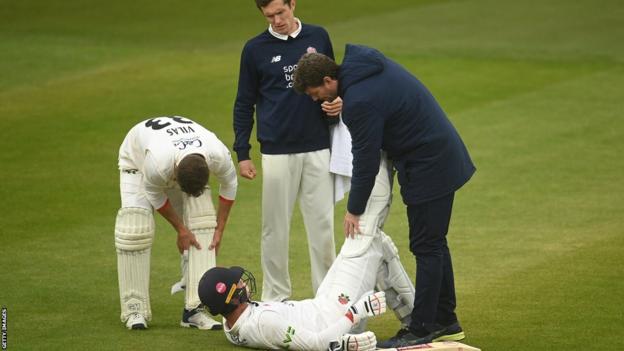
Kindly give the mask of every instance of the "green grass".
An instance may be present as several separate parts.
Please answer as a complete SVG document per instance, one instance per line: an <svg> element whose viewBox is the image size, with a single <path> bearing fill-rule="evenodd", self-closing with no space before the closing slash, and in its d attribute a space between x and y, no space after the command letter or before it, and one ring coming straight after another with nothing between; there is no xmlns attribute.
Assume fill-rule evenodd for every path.
<svg viewBox="0 0 624 351"><path fill-rule="evenodd" d="M347 41L374 46L405 65L430 87L461 133L479 169L473 180L458 193L449 237L455 265L459 315L468 337L466 342L486 350L563 350L577 348L596 350L624 348L623 334L618 327L624 319L624 259L620 258L624 240L623 129L624 99L624 7L616 0L491 1L319 1L298 2L297 15L305 21L324 25L329 31L340 59ZM153 250L151 291L154 320L146 333L130 333L120 323L113 226L119 202L116 160L118 147L128 129L138 121L151 116L177 114L193 118L218 134L226 144L232 145L231 111L235 95L240 51L245 41L266 27L252 2L156 1L75 1L49 2L0 0L0 197L0 304L8 308L9 350L122 349L151 350L172 349L233 350L221 334L178 328L183 296L169 296L169 286L178 279L178 259L173 230L160 218ZM253 270L261 282L259 247L261 182L242 180L218 261L220 265L240 264ZM294 216L290 255L295 299L311 296L306 241L300 214ZM386 229L398 244L405 267L412 277L416 267L408 248L405 209L395 188L395 201ZM395 333L398 324L389 313L368 324L381 340ZM336 243L342 244L341 225L343 202L336 209Z"/></svg>

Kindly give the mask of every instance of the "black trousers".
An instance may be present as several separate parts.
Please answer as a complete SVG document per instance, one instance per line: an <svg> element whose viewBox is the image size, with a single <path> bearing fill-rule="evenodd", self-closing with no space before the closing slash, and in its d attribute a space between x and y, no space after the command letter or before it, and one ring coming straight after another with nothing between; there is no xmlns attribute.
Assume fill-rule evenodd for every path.
<svg viewBox="0 0 624 351"><path fill-rule="evenodd" d="M424 334L438 330L443 326L447 326L457 321L457 317L455 313L456 301L453 270L451 257L446 238L450 221L454 196L454 192L443 197L425 203L407 206L407 213L409 224L410 251L415 255L417 264L416 275L414 308L411 315L412 319L410 329L418 334Z"/></svg>

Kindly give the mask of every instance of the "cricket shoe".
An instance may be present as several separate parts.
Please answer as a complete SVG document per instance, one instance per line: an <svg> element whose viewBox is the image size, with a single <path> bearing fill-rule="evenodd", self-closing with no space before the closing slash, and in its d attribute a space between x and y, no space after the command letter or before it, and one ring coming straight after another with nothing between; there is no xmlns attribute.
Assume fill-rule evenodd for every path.
<svg viewBox="0 0 624 351"><path fill-rule="evenodd" d="M184 309L183 312L182 319L180 323L181 327L187 327L196 328L202 330L219 330L223 329L222 324L216 321L209 317L203 308L196 308L192 310L188 310Z"/></svg>
<svg viewBox="0 0 624 351"><path fill-rule="evenodd" d="M465 339L465 335L458 321L454 323L445 327L442 334L433 339L434 342L441 341L459 341Z"/></svg>
<svg viewBox="0 0 624 351"><path fill-rule="evenodd" d="M402 327L396 334L396 335L387 340L377 342L377 347L380 348L386 349L387 348L395 348L398 342L406 335L411 333L408 327Z"/></svg>
<svg viewBox="0 0 624 351"><path fill-rule="evenodd" d="M126 327L131 330L143 330L148 328L146 320L142 314L136 312L131 314L126 322Z"/></svg>
<svg viewBox="0 0 624 351"><path fill-rule="evenodd" d="M377 346L381 348L398 348L431 343L435 338L439 336L438 332L422 335L415 334L409 330L402 329L393 337L388 340L380 342Z"/></svg>
<svg viewBox="0 0 624 351"><path fill-rule="evenodd" d="M458 321L448 326L443 327L433 332L415 333L407 328L403 328L397 332L395 336L387 340L378 343L378 348L397 348L416 345L425 344L438 341L458 341L464 339L465 335Z"/></svg>

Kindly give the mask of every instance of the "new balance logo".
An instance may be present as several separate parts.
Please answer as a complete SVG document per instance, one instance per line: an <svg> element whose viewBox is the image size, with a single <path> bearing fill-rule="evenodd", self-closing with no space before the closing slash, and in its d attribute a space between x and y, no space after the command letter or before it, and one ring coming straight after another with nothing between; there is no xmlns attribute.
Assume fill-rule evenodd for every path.
<svg viewBox="0 0 624 351"><path fill-rule="evenodd" d="M280 61L281 59L281 55L276 55L278 56L274 56L271 61L271 63L275 63Z"/></svg>

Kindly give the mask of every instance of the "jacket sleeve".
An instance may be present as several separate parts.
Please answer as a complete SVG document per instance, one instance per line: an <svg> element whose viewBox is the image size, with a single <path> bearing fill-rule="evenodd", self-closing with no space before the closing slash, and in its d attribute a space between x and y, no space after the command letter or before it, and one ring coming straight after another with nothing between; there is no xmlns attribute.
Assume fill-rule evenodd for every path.
<svg viewBox="0 0 624 351"><path fill-rule="evenodd" d="M352 322L346 317L342 317L333 324L318 332L299 327L293 327L277 313L270 311L265 311L260 317L259 322L262 335L268 347L275 348L293 350L327 350L331 342L338 341L341 336L349 331L352 326Z"/></svg>
<svg viewBox="0 0 624 351"><path fill-rule="evenodd" d="M243 49L241 56L237 95L234 106L233 115L233 126L235 135L235 139L233 148L237 155L238 161L249 160L249 151L251 147L249 142L254 123L253 116L258 95L259 83L259 77L251 51L248 43Z"/></svg>
<svg viewBox="0 0 624 351"><path fill-rule="evenodd" d="M334 55L333 46L330 38L328 32L324 28L320 27L322 32L322 36L325 42L324 45L324 49L322 53L329 57L333 60L335 60ZM338 124L338 119L334 116L329 116L322 110L320 106L323 103L319 101L318 104L324 121L328 126L332 126Z"/></svg>
<svg viewBox="0 0 624 351"><path fill-rule="evenodd" d="M383 117L370 103L359 101L346 103L343 109L343 120L351 133L352 141L353 165L351 184L351 188L347 208L349 212L355 215L360 215L365 211L366 205L375 183L375 179L378 172L381 156L381 149L383 137L384 123Z"/></svg>
<svg viewBox="0 0 624 351"><path fill-rule="evenodd" d="M327 44L327 51L326 56L330 57L333 60L335 60L334 54L333 47L331 40L327 31L323 29L324 30L324 34L326 38Z"/></svg>

